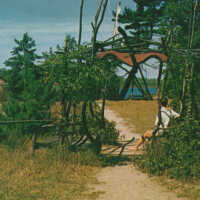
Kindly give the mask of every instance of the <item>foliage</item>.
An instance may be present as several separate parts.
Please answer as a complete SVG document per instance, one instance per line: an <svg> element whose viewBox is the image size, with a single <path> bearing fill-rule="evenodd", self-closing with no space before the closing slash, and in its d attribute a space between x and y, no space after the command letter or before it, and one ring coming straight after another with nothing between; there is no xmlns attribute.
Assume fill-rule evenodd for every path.
<svg viewBox="0 0 200 200"><path fill-rule="evenodd" d="M200 99L198 86L199 84L199 52L200 12L200 5L198 1L185 0L151 1L135 0L136 4L136 10L126 9L120 17L121 23L130 23L124 27L131 31L133 38L142 39L152 39L157 36L160 40L160 45L158 44L156 48L164 53L168 56L168 61L167 66L163 72L164 79L162 82L162 96L166 96L172 99L173 104L181 115L181 120L171 124L171 128L165 131L165 135L161 138L152 140L152 145L147 146L147 151L145 157L139 163L139 165L151 174L156 174L160 175L165 173L174 178L191 179L195 178L199 179L199 158L200 150L199 123L200 117L199 113ZM145 34L145 30L149 30L149 36Z"/></svg>
<svg viewBox="0 0 200 200"><path fill-rule="evenodd" d="M186 180L199 179L200 177L200 167L199 163L200 147L200 129L197 122L192 119L184 119L183 121L175 122L174 126L173 126L167 130L162 138L155 138L156 141L153 141L152 144L148 145L146 154L144 160L139 161L139 166L145 169L148 173L153 174L161 175L166 174L170 177Z"/></svg>
<svg viewBox="0 0 200 200"><path fill-rule="evenodd" d="M118 79L115 73L116 67L115 61L108 68L109 60L100 60L91 57L91 49L84 45L77 45L76 40L70 36L66 36L65 43L63 47L58 46L55 52L50 48L49 52L43 52L43 61L39 63L40 56L35 53L35 42L26 32L21 40L14 40L17 46L13 48L12 55L5 63L9 68L6 76L8 100L2 104L2 110L1 119L6 121L13 120L46 120L51 118L55 120L55 131L58 135L60 140L60 144L67 145L69 149L74 149L75 145L80 146L86 142L85 138L90 141L92 148L95 152L99 152L98 148L101 148L101 143L115 143L119 134L115 129L113 124L106 121L102 116L103 110L99 110L95 105L96 100L103 97L108 98L113 98L113 94L117 94L112 91L114 85L119 84ZM33 150L36 143L36 137L48 129L41 128L41 123L25 123L27 122L4 124L1 133L1 138L3 142L13 148L26 142L28 138L32 137L33 145ZM52 105L58 102L60 102L60 111L59 115L53 115L52 109Z"/></svg>
<svg viewBox="0 0 200 200"><path fill-rule="evenodd" d="M47 84L44 79L44 73L40 66L39 66L37 62L40 57L35 53L35 42L26 32L23 36L22 40L14 40L17 46L12 49L12 56L4 63L10 68L8 74L6 77L7 86L6 91L8 97L7 101L3 103L2 107L3 115L1 115L1 120L46 120L50 118L49 108L50 106L51 92L51 83ZM39 123L22 123L18 124L14 123L15 124L4 125L3 129L3 133L8 136L8 141L10 141L13 145L19 141L23 138L22 142L26 137L30 137L35 133L39 134L42 133L41 124Z"/></svg>
<svg viewBox="0 0 200 200"><path fill-rule="evenodd" d="M154 33L156 33L156 30L162 15L163 6L162 5L163 0L153 0L149 1L141 0L133 0L136 5L136 10L133 10L129 8L125 8L123 12L119 17L119 22L123 24L126 24L125 28L130 31L131 34L134 39L136 44L143 39L148 40L152 39Z"/></svg>
<svg viewBox="0 0 200 200"><path fill-rule="evenodd" d="M98 110L95 106L95 101L103 97L108 98L112 98L115 92L110 92L114 87L114 85L119 84L118 79L115 73L116 67L115 63L111 64L106 60L100 60L92 57L91 48L89 48L85 45L77 45L75 39L66 35L64 47L57 47L57 51L53 52L51 51L44 54L45 59L41 66L45 69L49 69L47 76L47 80L53 80L54 84L53 84L56 91L56 101L60 101L61 105L61 120L58 125L58 134L62 144L65 140L71 149L71 145L75 148L74 144L78 145L84 143L84 136L97 148L97 143L114 142L117 137L116 131L111 124L104 123L104 120ZM101 137L99 136L101 131ZM112 136L109 140L109 136Z"/></svg>
<svg viewBox="0 0 200 200"><path fill-rule="evenodd" d="M192 104L192 114L195 119L198 120L200 119L197 113L199 108L198 104L200 97L198 93L198 89L197 85L199 84L199 72L198 68L199 62L196 60L199 60L199 53L195 54L194 51L198 48L200 44L198 39L199 37L200 26L199 19L199 5L196 7L196 1L189 1L191 0L183 1L184 0L176 1L171 1L166 2L164 7L162 21L159 26L158 31L162 38L166 46L165 50L169 57L168 69L168 75L166 83L164 90L166 91L170 98L175 98L179 101L182 101L184 110L182 114L187 113L188 111L187 105L184 103L189 100L184 99L190 97ZM185 96L186 88L189 83L191 91L187 90L188 95ZM168 41L168 44L165 43ZM189 72L189 76L187 75Z"/></svg>
<svg viewBox="0 0 200 200"><path fill-rule="evenodd" d="M51 55L44 61L43 66L51 65L51 72L48 79L53 79L57 83L56 87L57 91L59 91L66 97L68 101L70 100L78 102L82 101L89 100L93 101L101 97L102 90L106 87L110 89L115 89L112 85L114 80L116 85L118 81L116 76L115 71L116 66L111 64L105 60L92 60L91 55L91 50L86 46L82 46L78 48L75 40L69 36L66 36L65 43L65 47L59 47L56 52ZM111 96L109 92L108 91L108 96Z"/></svg>
<svg viewBox="0 0 200 200"><path fill-rule="evenodd" d="M112 145L117 143L117 140L119 136L119 131L117 131L115 127L115 123L110 122L106 120L105 126L101 127L103 126L99 123L99 120L96 120L91 118L89 119L90 123L89 129L92 134L96 136L99 136L101 140L102 144L108 144Z"/></svg>

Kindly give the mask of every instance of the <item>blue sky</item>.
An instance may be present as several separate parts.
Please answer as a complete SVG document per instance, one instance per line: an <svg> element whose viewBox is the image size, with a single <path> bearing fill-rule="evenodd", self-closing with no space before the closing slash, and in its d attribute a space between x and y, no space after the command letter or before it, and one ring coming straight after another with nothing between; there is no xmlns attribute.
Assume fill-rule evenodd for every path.
<svg viewBox="0 0 200 200"><path fill-rule="evenodd" d="M1 0L0 13L0 67L4 66L4 61L11 56L10 52L15 45L14 39L21 39L24 32L28 32L31 37L36 41L37 53L39 54L42 52L47 51L51 46L54 50L57 44L63 45L63 41L66 34L70 34L76 38L78 37L79 22L80 0L17 0ZM90 41L92 31L91 24L95 16L99 0L84 0L83 21L83 26L82 41ZM112 18L112 11L116 9L119 0L109 0L106 12L105 18L99 32L98 37L99 41L105 39L111 36L114 24L111 20ZM121 0L121 8L128 7L134 9L135 7L133 0ZM149 77L154 76L155 72L150 70Z"/></svg>
<svg viewBox="0 0 200 200"><path fill-rule="evenodd" d="M3 62L10 56L10 52L15 45L14 40L16 38L21 40L23 33L28 32L33 38L36 42L38 53L40 53L47 50L51 47L55 48L58 43L62 46L65 35L69 34L77 38L78 37L80 0L20 0L4 0L6 1L1 0L0 13L0 66L3 66ZM85 0L83 14L83 34L82 41L90 41L91 35L91 23L93 20L95 15L99 0ZM111 19L112 14L112 10L116 9L117 4L119 0L109 0L106 13L105 19L99 33L99 40L110 36L114 25ZM133 7L134 5L132 0L123 0L122 8L127 7Z"/></svg>

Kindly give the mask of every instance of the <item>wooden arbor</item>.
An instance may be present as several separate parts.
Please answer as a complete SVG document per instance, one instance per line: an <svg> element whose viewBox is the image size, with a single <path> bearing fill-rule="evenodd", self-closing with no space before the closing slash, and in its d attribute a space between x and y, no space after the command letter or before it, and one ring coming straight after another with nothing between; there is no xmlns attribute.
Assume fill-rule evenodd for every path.
<svg viewBox="0 0 200 200"><path fill-rule="evenodd" d="M148 88L145 78L139 65L144 62L151 58L156 58L160 60L162 62L166 62L168 58L167 57L167 56L159 52L152 51L152 52L141 53L137 53L133 55L131 54L133 53L125 53L111 50L107 50L107 51L98 52L97 57L101 59L106 57L107 56L113 56L124 64L125 64L132 67L132 68L129 72L127 69L128 75L128 76L125 81L124 85L121 91L120 92L119 97L120 99L124 99L127 92L130 87L132 81L134 80L134 82L137 87L143 95L145 97L149 99L152 99L152 96ZM144 85L145 88L142 86L136 77L136 73L139 71L140 72ZM134 56L134 60L133 58Z"/></svg>

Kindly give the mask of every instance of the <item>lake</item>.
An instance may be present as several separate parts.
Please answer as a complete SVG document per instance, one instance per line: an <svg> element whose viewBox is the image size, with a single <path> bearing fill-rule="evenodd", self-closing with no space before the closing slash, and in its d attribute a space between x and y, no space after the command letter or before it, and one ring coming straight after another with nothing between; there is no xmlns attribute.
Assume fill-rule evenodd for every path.
<svg viewBox="0 0 200 200"><path fill-rule="evenodd" d="M142 95L142 94L138 88L134 88L133 93L135 98L136 97L141 97ZM131 97L132 90L130 87L128 91L126 94L125 99L127 99ZM156 90L158 89L154 88L149 88L150 93L153 95L157 94L156 93Z"/></svg>

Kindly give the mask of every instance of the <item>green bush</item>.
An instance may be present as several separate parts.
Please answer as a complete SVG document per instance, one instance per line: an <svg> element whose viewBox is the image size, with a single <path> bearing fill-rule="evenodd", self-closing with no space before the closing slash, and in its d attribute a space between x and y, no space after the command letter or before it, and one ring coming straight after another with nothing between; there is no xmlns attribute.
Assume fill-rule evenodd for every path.
<svg viewBox="0 0 200 200"><path fill-rule="evenodd" d="M94 119L89 119L90 123L88 124L89 128L89 131L93 134L91 135L99 136L100 140L102 144L116 144L119 136L119 131L115 128L115 124L114 122L110 122L106 120L105 122L105 126L102 125L103 122L98 121L100 120Z"/></svg>
<svg viewBox="0 0 200 200"><path fill-rule="evenodd" d="M119 136L119 132L115 127L115 123L113 122L109 122L107 121L105 125L105 128L100 130L99 133L101 137L101 140L103 144L116 144L117 142L117 140Z"/></svg>
<svg viewBox="0 0 200 200"><path fill-rule="evenodd" d="M188 180L191 179L200 179L200 129L199 124L195 121L191 119L186 119L178 123L177 122L170 128L165 132L163 138L154 138L152 144L147 146L147 152L141 160L139 160L139 166L149 173L159 175L166 174L172 178Z"/></svg>

